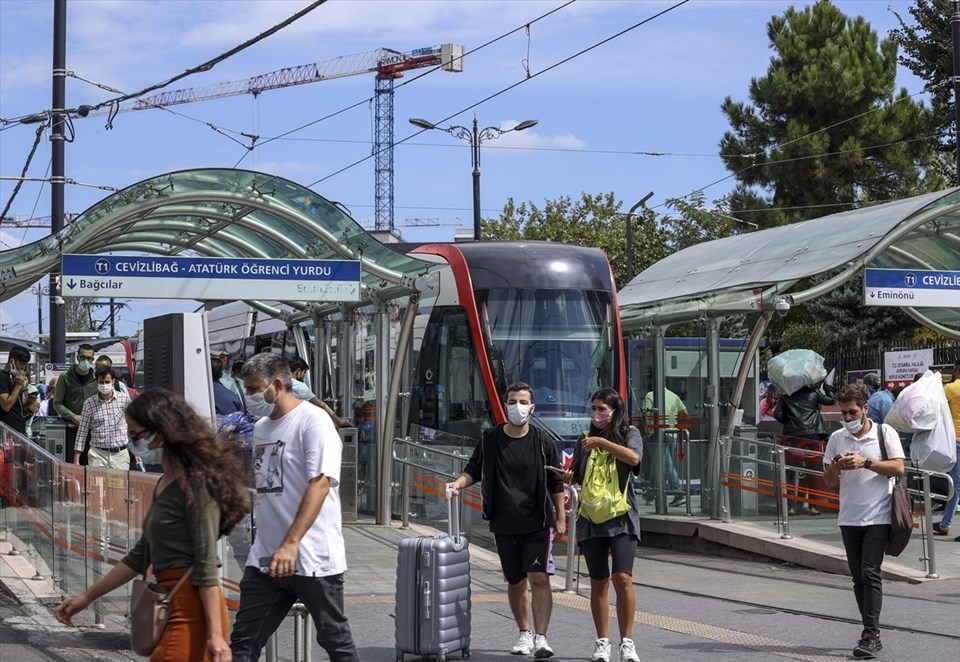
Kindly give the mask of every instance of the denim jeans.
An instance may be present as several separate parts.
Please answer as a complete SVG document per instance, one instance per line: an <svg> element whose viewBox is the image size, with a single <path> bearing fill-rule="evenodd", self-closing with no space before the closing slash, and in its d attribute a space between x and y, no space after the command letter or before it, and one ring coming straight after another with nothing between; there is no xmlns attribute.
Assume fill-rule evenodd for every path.
<svg viewBox="0 0 960 662"><path fill-rule="evenodd" d="M343 574L327 577L315 577L297 576L274 578L254 567L246 566L240 585L240 606L236 615L230 642L234 662L256 662L263 647L285 618L294 602L298 599L304 604L312 616L317 633L317 642L327 653L331 662L359 662L360 658L344 613Z"/></svg>
<svg viewBox="0 0 960 662"><path fill-rule="evenodd" d="M960 501L960 441L957 444L957 461L949 473L952 479L954 488L954 495L946 504L944 512L941 521L942 528L949 528L958 504Z"/></svg>
<svg viewBox="0 0 960 662"><path fill-rule="evenodd" d="M879 622L882 605L882 590L881 567L891 530L891 525L872 525L868 526L840 526L848 564L853 580L855 596L863 624L863 637L879 638Z"/></svg>

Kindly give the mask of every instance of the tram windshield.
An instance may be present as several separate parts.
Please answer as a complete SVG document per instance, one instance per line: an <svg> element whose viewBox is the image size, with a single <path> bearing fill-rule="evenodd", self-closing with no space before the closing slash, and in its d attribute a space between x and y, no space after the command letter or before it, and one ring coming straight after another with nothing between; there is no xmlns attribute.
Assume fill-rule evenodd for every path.
<svg viewBox="0 0 960 662"><path fill-rule="evenodd" d="M544 289L504 289L477 290L477 304L491 350L489 356L500 393L513 381L527 381L534 390L535 411L543 423L565 438L574 438L590 427L590 395L603 386L616 386L616 353L618 349L614 334L612 294L604 291Z"/></svg>

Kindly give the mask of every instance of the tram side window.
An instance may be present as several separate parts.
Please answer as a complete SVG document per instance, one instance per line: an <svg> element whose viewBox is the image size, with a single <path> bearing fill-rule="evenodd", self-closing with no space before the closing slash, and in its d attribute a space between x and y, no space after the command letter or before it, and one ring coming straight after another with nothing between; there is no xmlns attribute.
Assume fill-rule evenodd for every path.
<svg viewBox="0 0 960 662"><path fill-rule="evenodd" d="M490 404L485 392L465 311L460 307L435 308L425 330L417 368L417 386L413 417L422 426L476 439L482 430L490 425Z"/></svg>

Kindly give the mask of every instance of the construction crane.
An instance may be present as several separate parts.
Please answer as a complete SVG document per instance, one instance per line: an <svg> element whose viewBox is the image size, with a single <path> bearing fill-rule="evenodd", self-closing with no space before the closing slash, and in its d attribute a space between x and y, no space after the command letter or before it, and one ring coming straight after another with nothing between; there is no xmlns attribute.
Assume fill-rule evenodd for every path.
<svg viewBox="0 0 960 662"><path fill-rule="evenodd" d="M330 60L282 69L243 80L169 91L129 101L90 113L89 117L152 109L246 94L257 96L264 91L369 73L376 73L375 98L375 229L394 231L393 145L394 139L394 111L393 96L394 80L402 77L405 71L439 65L443 71L459 72L463 70L463 45L444 44L402 52L385 48L335 58Z"/></svg>

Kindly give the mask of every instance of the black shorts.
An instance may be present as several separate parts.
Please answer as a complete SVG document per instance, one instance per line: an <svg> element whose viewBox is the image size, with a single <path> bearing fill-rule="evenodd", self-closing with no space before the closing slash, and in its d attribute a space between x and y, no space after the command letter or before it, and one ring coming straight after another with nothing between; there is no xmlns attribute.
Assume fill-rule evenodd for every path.
<svg viewBox="0 0 960 662"><path fill-rule="evenodd" d="M611 538L590 538L579 542L580 549L586 562L590 578L594 580L601 580L609 578L611 574L608 558L612 557L612 573L623 573L632 576L633 566L638 545L638 541L636 537L624 533Z"/></svg>
<svg viewBox="0 0 960 662"><path fill-rule="evenodd" d="M544 572L550 575L554 574L554 566L552 556L552 530L544 529L528 534L495 534L495 540L503 574L509 584L516 584L526 578L527 573L534 572Z"/></svg>

